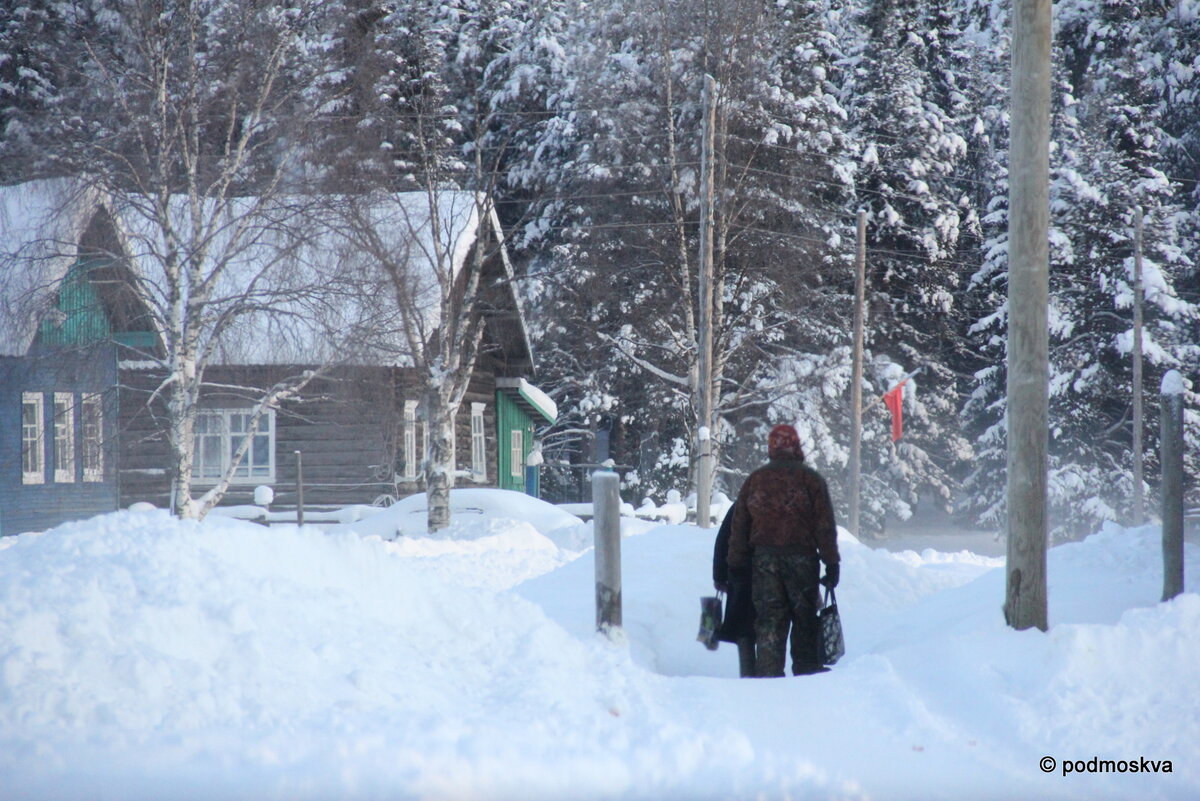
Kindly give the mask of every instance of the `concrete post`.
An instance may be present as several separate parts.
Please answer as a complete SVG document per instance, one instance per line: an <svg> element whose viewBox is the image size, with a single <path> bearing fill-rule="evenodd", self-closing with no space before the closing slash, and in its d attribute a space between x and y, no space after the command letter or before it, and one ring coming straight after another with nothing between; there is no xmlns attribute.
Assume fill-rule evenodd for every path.
<svg viewBox="0 0 1200 801"><path fill-rule="evenodd" d="M1167 601L1184 591L1184 560L1183 455L1184 440L1183 419L1184 386L1182 376L1177 370L1167 371L1162 381L1161 414L1162 524L1162 539L1164 570L1163 601Z"/></svg>
<svg viewBox="0 0 1200 801"><path fill-rule="evenodd" d="M595 549L596 622L598 630L602 632L622 625L621 586L619 477L615 472L597 471L592 474L593 518Z"/></svg>

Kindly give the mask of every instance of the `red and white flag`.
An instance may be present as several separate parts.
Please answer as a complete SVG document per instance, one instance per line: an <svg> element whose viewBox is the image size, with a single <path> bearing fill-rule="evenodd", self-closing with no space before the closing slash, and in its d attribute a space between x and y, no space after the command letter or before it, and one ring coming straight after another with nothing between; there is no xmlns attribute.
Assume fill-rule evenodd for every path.
<svg viewBox="0 0 1200 801"><path fill-rule="evenodd" d="M884 403L892 414L892 424L891 437L893 442L898 441L902 435L902 418L903 396L903 388L904 380L883 396Z"/></svg>

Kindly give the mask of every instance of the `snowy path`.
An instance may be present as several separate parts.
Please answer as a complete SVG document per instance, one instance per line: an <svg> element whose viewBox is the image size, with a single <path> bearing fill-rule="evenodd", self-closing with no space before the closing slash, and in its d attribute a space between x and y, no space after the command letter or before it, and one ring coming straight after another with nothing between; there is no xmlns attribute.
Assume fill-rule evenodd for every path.
<svg viewBox="0 0 1200 801"><path fill-rule="evenodd" d="M436 540L414 537L393 543L353 534L263 528L224 519L186 525L159 513L122 513L0 542L0 799L819 799L1200 798L1200 597L1192 593L1160 605L1157 529L1111 530L1050 553L1051 632L1012 632L1000 620L1001 560L975 554L873 550L846 538L840 595L849 653L831 673L798 679L738 681L733 648L710 652L694 641L700 595L707 594L712 535L689 526L643 527L623 541L626 641L614 644L593 633L591 555L575 550L587 535L514 506ZM1172 760L1172 773L1070 774L1038 768L1045 755L1060 760Z"/></svg>

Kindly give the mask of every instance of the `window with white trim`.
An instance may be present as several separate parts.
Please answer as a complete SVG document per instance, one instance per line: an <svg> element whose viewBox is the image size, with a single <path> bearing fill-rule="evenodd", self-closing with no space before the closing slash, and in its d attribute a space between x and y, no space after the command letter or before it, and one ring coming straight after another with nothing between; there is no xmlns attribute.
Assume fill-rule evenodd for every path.
<svg viewBox="0 0 1200 801"><path fill-rule="evenodd" d="M484 414L485 404L474 402L471 407L471 445L472 473L474 480L482 482L487 481L486 454L486 440Z"/></svg>
<svg viewBox="0 0 1200 801"><path fill-rule="evenodd" d="M523 430L518 429L510 431L510 472L512 477L517 478L523 477L524 471L524 463Z"/></svg>
<svg viewBox="0 0 1200 801"><path fill-rule="evenodd" d="M253 413L246 409L206 409L198 412L195 426L193 476L198 483L214 483L222 478L229 469L233 458L251 429ZM274 410L266 410L259 419L258 426L241 461L232 476L232 483L261 483L275 481L275 454L276 438Z"/></svg>
<svg viewBox="0 0 1200 801"><path fill-rule="evenodd" d="M417 401L408 400L404 401L403 419L403 477L410 479L415 479L419 473L417 457Z"/></svg>
<svg viewBox="0 0 1200 801"><path fill-rule="evenodd" d="M58 483L73 483L75 479L75 442L74 419L74 395L68 392L55 392L53 410L54 481Z"/></svg>
<svg viewBox="0 0 1200 801"><path fill-rule="evenodd" d="M25 391L22 395L22 484L43 484L45 479L44 406L42 393Z"/></svg>
<svg viewBox="0 0 1200 801"><path fill-rule="evenodd" d="M99 393L83 393L81 405L81 458L83 470L83 481L88 482L102 482L104 478L103 427L103 396Z"/></svg>

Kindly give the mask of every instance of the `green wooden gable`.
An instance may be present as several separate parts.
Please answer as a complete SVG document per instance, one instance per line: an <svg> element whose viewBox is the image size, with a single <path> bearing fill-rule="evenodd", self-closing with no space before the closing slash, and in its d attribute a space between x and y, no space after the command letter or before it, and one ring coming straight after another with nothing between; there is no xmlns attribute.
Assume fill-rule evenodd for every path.
<svg viewBox="0 0 1200 801"><path fill-rule="evenodd" d="M71 267L61 283L55 309L43 317L39 329L38 338L44 345L73 346L108 339L111 334L111 329L98 293L87 276L96 264L95 260L80 259Z"/></svg>
<svg viewBox="0 0 1200 801"><path fill-rule="evenodd" d="M80 346L102 341L111 341L128 346L148 349L153 348L157 340L155 333L148 330L114 331L103 301L95 284L91 279L94 272L108 265L105 260L93 258L80 258L69 270L61 283L55 308L44 316L39 326L37 340L44 345L57 346Z"/></svg>

